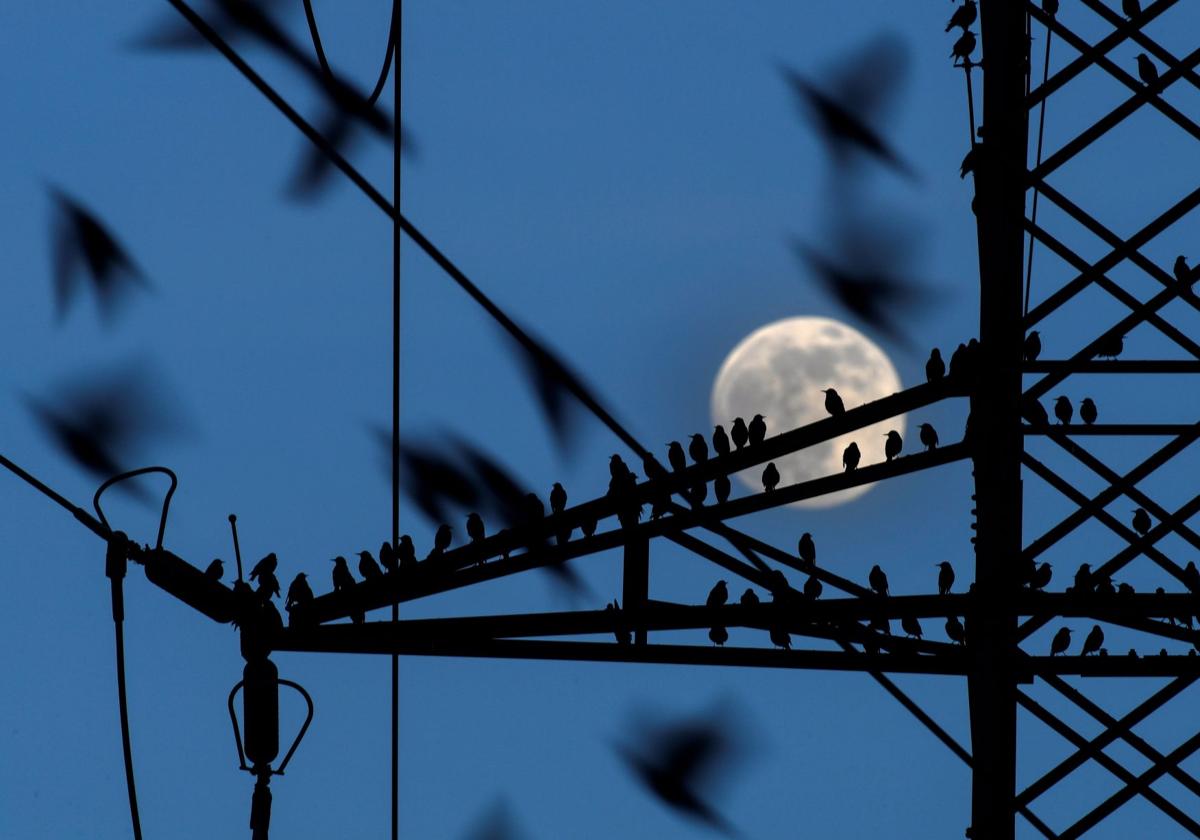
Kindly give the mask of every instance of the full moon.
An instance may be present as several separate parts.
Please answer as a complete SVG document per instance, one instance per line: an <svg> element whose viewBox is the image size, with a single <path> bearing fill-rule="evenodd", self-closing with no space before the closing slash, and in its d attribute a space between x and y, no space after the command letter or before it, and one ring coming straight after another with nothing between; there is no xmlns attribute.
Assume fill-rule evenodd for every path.
<svg viewBox="0 0 1200 840"><path fill-rule="evenodd" d="M900 391L900 379L888 356L866 336L846 324L825 317L805 316L786 319L762 327L743 339L724 360L713 386L711 405L714 424L723 424L728 432L734 417L743 417L748 423L755 413L764 415L769 437L827 417L822 389L835 388L848 410ZM781 487L843 471L842 452L851 441L857 441L864 465L884 460L884 440L889 429L904 434L906 418L902 415L776 460ZM795 503L796 507L825 508L851 501L869 491L870 484ZM739 478L756 492L761 491L761 467L739 473Z"/></svg>

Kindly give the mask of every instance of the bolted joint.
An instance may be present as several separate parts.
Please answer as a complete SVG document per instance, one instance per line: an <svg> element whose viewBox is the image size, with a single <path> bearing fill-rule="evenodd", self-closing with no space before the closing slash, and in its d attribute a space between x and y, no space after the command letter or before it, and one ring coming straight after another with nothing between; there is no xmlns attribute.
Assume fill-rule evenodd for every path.
<svg viewBox="0 0 1200 840"><path fill-rule="evenodd" d="M114 581L123 579L126 575L130 545L130 541L125 533L121 531L113 531L110 535L107 542L105 569L106 577Z"/></svg>

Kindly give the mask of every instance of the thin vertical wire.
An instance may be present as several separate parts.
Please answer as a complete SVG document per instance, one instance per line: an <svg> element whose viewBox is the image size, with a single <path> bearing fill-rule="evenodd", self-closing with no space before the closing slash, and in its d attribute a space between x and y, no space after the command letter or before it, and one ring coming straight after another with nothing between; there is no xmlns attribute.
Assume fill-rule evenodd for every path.
<svg viewBox="0 0 1200 840"><path fill-rule="evenodd" d="M1035 238L1031 230L1029 237L1023 315L1028 315L1031 292L1031 284L1033 261L1035 245ZM1046 105L1046 97L1039 103L1039 122L1035 169L1039 168L1042 161L1044 129ZM1053 31L1047 26L1043 76L1043 86L1047 81ZM1035 183L1033 190L1031 213L1031 224L1036 226L1037 218L1039 191Z"/></svg>
<svg viewBox="0 0 1200 840"><path fill-rule="evenodd" d="M402 0L394 0L392 7L391 33L393 64L394 103L393 128L393 237L392 247L393 279L392 403L392 508L391 539L393 551L399 543L399 485L400 339L400 243L401 237L400 214L401 156L402 47ZM393 653L391 662L391 839L398 840L399 750L399 656ZM394 623L398 621L398 602L392 602L391 618Z"/></svg>

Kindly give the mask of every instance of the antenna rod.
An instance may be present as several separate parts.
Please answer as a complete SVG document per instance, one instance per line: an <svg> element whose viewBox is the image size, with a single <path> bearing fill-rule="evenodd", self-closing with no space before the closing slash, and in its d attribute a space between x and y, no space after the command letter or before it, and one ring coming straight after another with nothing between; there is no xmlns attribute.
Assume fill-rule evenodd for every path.
<svg viewBox="0 0 1200 840"><path fill-rule="evenodd" d="M243 582L243 576L242 563L238 538L236 527L236 515L230 514L228 518L231 526L233 542L237 567L238 580L239 584Z"/></svg>

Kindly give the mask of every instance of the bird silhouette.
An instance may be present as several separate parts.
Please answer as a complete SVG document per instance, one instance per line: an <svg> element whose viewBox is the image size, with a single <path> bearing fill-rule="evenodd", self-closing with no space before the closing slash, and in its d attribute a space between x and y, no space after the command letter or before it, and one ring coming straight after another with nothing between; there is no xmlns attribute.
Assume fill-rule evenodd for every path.
<svg viewBox="0 0 1200 840"><path fill-rule="evenodd" d="M776 626L772 626L769 630L769 635L770 639L774 645L780 648L790 650L791 646L790 635L787 631L780 627Z"/></svg>
<svg viewBox="0 0 1200 840"><path fill-rule="evenodd" d="M692 458L695 463L703 463L707 461L709 453L708 446L703 435L697 434L692 434L689 442L688 453Z"/></svg>
<svg viewBox="0 0 1200 840"><path fill-rule="evenodd" d="M978 146L973 145L964 156L960 164L960 179L965 179L966 175L974 171L978 154Z"/></svg>
<svg viewBox="0 0 1200 840"><path fill-rule="evenodd" d="M960 59L965 63L970 63L970 56L975 50L977 43L975 34L969 30L965 30L962 35L958 38L953 46L951 56L952 59Z"/></svg>
<svg viewBox="0 0 1200 840"><path fill-rule="evenodd" d="M944 627L946 635L952 641L959 644L965 644L965 629L957 616L952 616L947 618Z"/></svg>
<svg viewBox="0 0 1200 840"><path fill-rule="evenodd" d="M706 606L711 607L721 606L727 603L728 597L728 593L726 581L720 580L714 586L708 595L706 602Z"/></svg>
<svg viewBox="0 0 1200 840"><path fill-rule="evenodd" d="M1036 426L1049 426L1049 416L1039 400L1030 396L1026 396L1021 402L1022 412L1031 425Z"/></svg>
<svg viewBox="0 0 1200 840"><path fill-rule="evenodd" d="M765 439L767 431L764 415L759 414L755 414L751 420L748 427L748 443L753 446L761 444Z"/></svg>
<svg viewBox="0 0 1200 840"><path fill-rule="evenodd" d="M728 641L729 635L725 627L715 626L709 630L708 637L716 646L722 646Z"/></svg>
<svg viewBox="0 0 1200 840"><path fill-rule="evenodd" d="M1052 640L1051 645L1050 655L1053 656L1064 653L1068 650L1071 639L1070 635L1072 631L1066 627L1062 627L1056 633Z"/></svg>
<svg viewBox="0 0 1200 840"><path fill-rule="evenodd" d="M1024 340L1022 351L1024 360L1028 362L1035 361L1040 354L1042 347L1039 331L1033 330L1029 332Z"/></svg>
<svg viewBox="0 0 1200 840"><path fill-rule="evenodd" d="M1091 398L1086 397L1081 401L1080 410L1080 417L1086 425L1093 425L1098 417L1096 405Z"/></svg>
<svg viewBox="0 0 1200 840"><path fill-rule="evenodd" d="M827 84L819 87L792 68L780 64L780 72L790 87L803 114L811 119L838 167L850 167L864 157L872 159L914 180L917 176L913 168L900 157L881 133L881 126L906 74L907 66L907 51L903 43L895 36L883 35L873 39L843 59Z"/></svg>
<svg viewBox="0 0 1200 840"><path fill-rule="evenodd" d="M1098 594L1107 595L1111 595L1116 594L1116 588L1110 577L1104 576L1096 579L1095 587L1094 591Z"/></svg>
<svg viewBox="0 0 1200 840"><path fill-rule="evenodd" d="M975 21L977 17L977 6L975 0L967 0L964 4L956 9L946 26L945 32L949 32L956 27L962 28L965 32Z"/></svg>
<svg viewBox="0 0 1200 840"><path fill-rule="evenodd" d="M816 552L815 543L810 532L804 532L801 536L798 542L798 555L802 563L809 565L814 565L816 560Z"/></svg>
<svg viewBox="0 0 1200 840"><path fill-rule="evenodd" d="M620 613L621 609L619 603L615 600L605 605L605 613L615 614L617 620L614 624L614 636L618 644L624 644L626 645L631 643L631 635L627 627L625 627L620 619Z"/></svg>
<svg viewBox="0 0 1200 840"><path fill-rule="evenodd" d="M1036 570L1030 581L1030 587L1034 590L1043 590L1049 583L1052 577L1052 568L1049 563L1043 562Z"/></svg>
<svg viewBox="0 0 1200 840"><path fill-rule="evenodd" d="M438 527L434 537L434 552L443 553L451 546L453 537L453 530L450 525L444 523Z"/></svg>
<svg viewBox="0 0 1200 840"><path fill-rule="evenodd" d="M1046 15L1052 18L1057 15L1059 8L1059 0L1042 0L1042 8Z"/></svg>
<svg viewBox="0 0 1200 840"><path fill-rule="evenodd" d="M265 574L273 574L277 569L278 563L278 559L275 553L271 552L266 555L258 561L249 573L248 577L250 581L255 581Z"/></svg>
<svg viewBox="0 0 1200 840"><path fill-rule="evenodd" d="M824 406L829 415L835 417L839 417L845 413L845 409L843 401L837 391L832 388L827 389L821 389L825 395L824 402Z"/></svg>
<svg viewBox="0 0 1200 840"><path fill-rule="evenodd" d="M707 498L707 484L704 482L699 482L691 487L688 493L688 497L697 505L702 505Z"/></svg>
<svg viewBox="0 0 1200 840"><path fill-rule="evenodd" d="M222 559L218 558L212 561L205 570L205 575L209 580L219 581L223 577L224 571Z"/></svg>
<svg viewBox="0 0 1200 840"><path fill-rule="evenodd" d="M463 840L524 840L528 835L521 831L509 805L502 797L496 802L474 823L470 827Z"/></svg>
<svg viewBox="0 0 1200 840"><path fill-rule="evenodd" d="M743 605L751 605L760 604L760 599L752 588L747 588L740 598L739 603Z"/></svg>
<svg viewBox="0 0 1200 840"><path fill-rule="evenodd" d="M581 531L585 537L593 537L596 531L598 523L595 517L587 517L580 523Z"/></svg>
<svg viewBox="0 0 1200 840"><path fill-rule="evenodd" d="M777 487L781 479L779 472L773 462L769 462L762 475L762 482L765 492L771 492Z"/></svg>
<svg viewBox="0 0 1200 840"><path fill-rule="evenodd" d="M810 575L805 582L803 589L805 596L812 600L818 600L823 591L823 585L819 579L814 576Z"/></svg>
<svg viewBox="0 0 1200 840"><path fill-rule="evenodd" d="M631 472L620 455L614 453L610 458L609 464L610 478L616 480L622 479L628 476Z"/></svg>
<svg viewBox="0 0 1200 840"><path fill-rule="evenodd" d="M365 550L358 552L359 562L358 566L359 574L364 580L371 580L382 576L382 572L371 552Z"/></svg>
<svg viewBox="0 0 1200 840"><path fill-rule="evenodd" d="M901 617L901 627L904 633L910 637L920 639L924 635L920 623L916 617L906 615Z"/></svg>
<svg viewBox="0 0 1200 840"><path fill-rule="evenodd" d="M397 567L401 570L415 566L417 562L415 547L410 536L406 534L401 536L396 551Z"/></svg>
<svg viewBox="0 0 1200 840"><path fill-rule="evenodd" d="M945 363L938 348L934 347L931 351L930 356L925 365L926 381L931 383L940 381L944 378L946 371Z"/></svg>
<svg viewBox="0 0 1200 840"><path fill-rule="evenodd" d="M885 460L889 462L899 455L903 446L903 441L901 435L893 429L885 435Z"/></svg>
<svg viewBox="0 0 1200 840"><path fill-rule="evenodd" d="M1132 19L1141 15L1142 11L1140 0L1122 0L1122 11L1128 18Z"/></svg>
<svg viewBox="0 0 1200 840"><path fill-rule="evenodd" d="M733 443L736 449L740 450L747 444L749 436L748 430L744 418L736 417L732 424L730 434Z"/></svg>
<svg viewBox="0 0 1200 840"><path fill-rule="evenodd" d="M1183 571L1183 581L1185 585L1191 592L1200 594L1200 573L1194 561L1188 561Z"/></svg>
<svg viewBox="0 0 1200 840"><path fill-rule="evenodd" d="M928 423L922 423L919 427L919 437L920 441L925 447L926 451L931 451L937 447L939 442L938 434L932 425Z"/></svg>
<svg viewBox="0 0 1200 840"><path fill-rule="evenodd" d="M110 231L98 218L69 195L51 186L49 190L56 206L52 232L54 289L57 313L60 320L65 316L80 287L80 276L85 273L95 294L102 318L108 323L135 286L148 287L148 283L132 259Z"/></svg>
<svg viewBox="0 0 1200 840"><path fill-rule="evenodd" d="M680 442L673 441L668 444L668 460L673 470L680 471L686 469L686 457Z"/></svg>
<svg viewBox="0 0 1200 840"><path fill-rule="evenodd" d="M1100 342L1095 351L1096 358L1104 358L1115 359L1123 353L1124 345L1124 337L1120 335L1114 335L1106 338Z"/></svg>
<svg viewBox="0 0 1200 840"><path fill-rule="evenodd" d="M1091 570L1089 563L1083 563L1078 567L1074 580L1074 591L1078 594L1084 594L1091 593L1093 589L1093 583Z"/></svg>
<svg viewBox="0 0 1200 840"><path fill-rule="evenodd" d="M477 512L473 512L468 515L466 522L466 532L471 542L475 543L484 540L486 536L486 530L481 516Z"/></svg>
<svg viewBox="0 0 1200 840"><path fill-rule="evenodd" d="M454 509L479 509L483 500L481 483L476 475L459 463L450 452L436 449L428 444L418 446L402 444L400 450L401 486L406 494L426 517L435 522L442 522L450 518ZM391 454L391 434L383 429L375 429L375 436L382 449L386 450L389 465Z"/></svg>
<svg viewBox="0 0 1200 840"><path fill-rule="evenodd" d="M554 482L549 498L552 513L556 514L560 514L565 510L568 499L567 494L561 483Z"/></svg>
<svg viewBox="0 0 1200 840"><path fill-rule="evenodd" d="M398 565L396 553L390 541L385 541L381 543L379 551L379 563L385 574L397 571Z"/></svg>
<svg viewBox="0 0 1200 840"><path fill-rule="evenodd" d="M715 478L713 482L714 493L718 503L724 504L729 498L731 493L731 481L727 475L720 475Z"/></svg>
<svg viewBox="0 0 1200 840"><path fill-rule="evenodd" d="M1139 507L1134 512L1132 523L1134 528L1140 535L1144 536L1152 527L1152 523L1149 515L1145 509Z"/></svg>
<svg viewBox="0 0 1200 840"><path fill-rule="evenodd" d="M873 565L869 573L868 580L871 590L877 594L883 596L889 596L888 580L886 575L879 565Z"/></svg>
<svg viewBox="0 0 1200 840"><path fill-rule="evenodd" d="M1066 425L1070 423L1073 416L1073 408L1068 398L1064 396L1060 396L1055 399L1054 410L1055 417L1059 420L1060 424Z"/></svg>
<svg viewBox="0 0 1200 840"><path fill-rule="evenodd" d="M938 589L939 595L946 595L950 592L955 580L955 573L950 563L946 561L942 561L936 566L940 569L938 577Z"/></svg>
<svg viewBox="0 0 1200 840"><path fill-rule="evenodd" d="M714 427L712 438L713 449L718 456L728 455L731 450L730 440L722 425L719 424Z"/></svg>
<svg viewBox="0 0 1200 840"><path fill-rule="evenodd" d="M299 572L289 586L284 607L290 611L296 607L302 607L310 603L314 597L305 573Z"/></svg>
<svg viewBox="0 0 1200 840"><path fill-rule="evenodd" d="M852 442L844 449L842 459L845 472L854 471L857 467L861 458L861 454L855 442Z"/></svg>
<svg viewBox="0 0 1200 840"><path fill-rule="evenodd" d="M1180 255L1176 257L1173 266L1173 275L1177 282L1184 285L1190 285L1192 278L1192 269L1188 266L1185 255Z"/></svg>
<svg viewBox="0 0 1200 840"><path fill-rule="evenodd" d="M332 561L334 564L332 575L333 591L336 592L353 589L355 581L351 572L347 564L346 558L342 556L337 556Z"/></svg>

